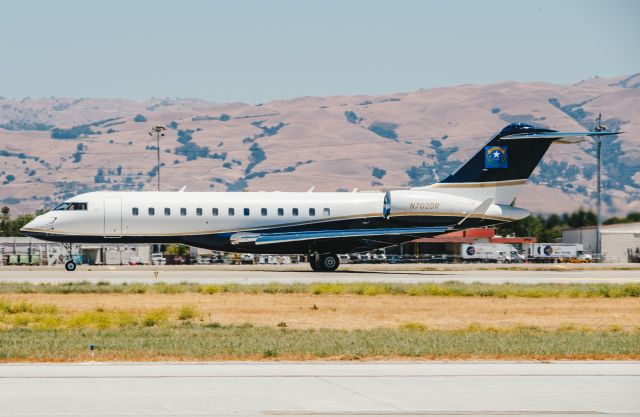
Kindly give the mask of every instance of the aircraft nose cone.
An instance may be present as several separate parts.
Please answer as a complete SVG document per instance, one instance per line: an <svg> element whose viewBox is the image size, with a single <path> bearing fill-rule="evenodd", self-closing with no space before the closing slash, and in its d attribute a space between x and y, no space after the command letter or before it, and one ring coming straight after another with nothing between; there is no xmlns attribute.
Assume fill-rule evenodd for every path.
<svg viewBox="0 0 640 417"><path fill-rule="evenodd" d="M49 221L48 219L42 216L39 216L34 219L25 225L20 229L20 233L26 236L35 237L39 234L41 234L43 230Z"/></svg>
<svg viewBox="0 0 640 417"><path fill-rule="evenodd" d="M20 230L20 233L26 236L31 236L30 232L31 230L36 228L37 222L36 223L37 218L24 225Z"/></svg>

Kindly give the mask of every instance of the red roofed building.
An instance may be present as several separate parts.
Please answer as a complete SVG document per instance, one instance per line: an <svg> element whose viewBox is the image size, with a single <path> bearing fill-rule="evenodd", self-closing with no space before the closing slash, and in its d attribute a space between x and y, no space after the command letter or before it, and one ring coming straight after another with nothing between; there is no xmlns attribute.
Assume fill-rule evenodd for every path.
<svg viewBox="0 0 640 417"><path fill-rule="evenodd" d="M536 237L529 237L497 236L495 228L472 228L464 230L452 232L429 238L422 238L400 245L390 248L386 250L387 255L391 254L402 255L422 256L427 255L451 255L455 256L460 255L461 244L490 243L511 244L517 248L526 251L530 243L537 243Z"/></svg>

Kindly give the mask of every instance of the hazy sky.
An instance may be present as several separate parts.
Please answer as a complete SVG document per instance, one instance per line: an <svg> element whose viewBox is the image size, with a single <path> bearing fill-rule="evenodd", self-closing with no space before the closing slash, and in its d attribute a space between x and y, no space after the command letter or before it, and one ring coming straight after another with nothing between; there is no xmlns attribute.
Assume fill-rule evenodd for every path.
<svg viewBox="0 0 640 417"><path fill-rule="evenodd" d="M155 97L198 97L220 102L243 101L254 103L304 95L379 94L466 83L484 83L506 80L572 83L594 75L611 76L640 72L640 1L629 0L583 1L378 1L318 0L264 1L153 1L24 0L0 2L0 95L5 97L48 96L148 98Z"/></svg>

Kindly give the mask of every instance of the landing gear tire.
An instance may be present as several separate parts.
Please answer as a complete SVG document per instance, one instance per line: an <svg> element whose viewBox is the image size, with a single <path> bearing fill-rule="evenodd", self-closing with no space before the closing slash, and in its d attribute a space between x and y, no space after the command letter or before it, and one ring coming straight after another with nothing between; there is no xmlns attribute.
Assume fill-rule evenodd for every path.
<svg viewBox="0 0 640 417"><path fill-rule="evenodd" d="M75 262L71 260L65 263L65 268L67 271L71 272L75 271L77 266Z"/></svg>
<svg viewBox="0 0 640 417"><path fill-rule="evenodd" d="M318 272L321 271L318 260L319 260L317 256L313 255L309 255L309 263L311 267L314 272Z"/></svg>
<svg viewBox="0 0 640 417"><path fill-rule="evenodd" d="M333 272L338 268L339 264L339 259L337 255L331 254L327 254L329 255L324 255L320 256L318 264L321 270L325 272Z"/></svg>

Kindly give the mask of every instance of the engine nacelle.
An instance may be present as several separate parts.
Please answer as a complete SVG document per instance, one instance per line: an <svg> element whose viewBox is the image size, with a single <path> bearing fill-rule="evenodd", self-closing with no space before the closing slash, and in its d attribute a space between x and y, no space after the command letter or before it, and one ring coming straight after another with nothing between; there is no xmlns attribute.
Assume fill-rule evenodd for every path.
<svg viewBox="0 0 640 417"><path fill-rule="evenodd" d="M458 218L464 218L468 216L474 218L484 218L502 221L512 221L529 216L529 211L520 208L504 205L491 204L481 212L476 212L483 202L473 199L436 192L409 190L397 190L388 192L385 197L385 217L420 216L438 216Z"/></svg>
<svg viewBox="0 0 640 417"><path fill-rule="evenodd" d="M445 214L460 215L463 213L472 211L479 203L475 200L451 196L440 193L424 191L400 190L387 192L385 207L389 208L389 217L412 215L447 215Z"/></svg>

